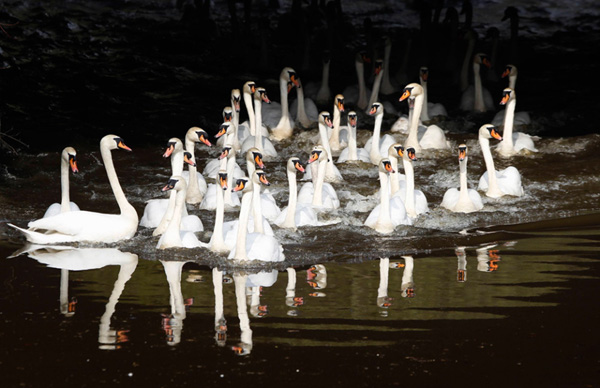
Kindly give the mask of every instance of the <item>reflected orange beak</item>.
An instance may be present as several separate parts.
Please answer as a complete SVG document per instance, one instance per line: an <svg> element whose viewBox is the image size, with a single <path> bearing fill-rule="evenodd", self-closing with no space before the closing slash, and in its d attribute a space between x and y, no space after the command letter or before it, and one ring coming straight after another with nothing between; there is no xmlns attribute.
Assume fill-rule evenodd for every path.
<svg viewBox="0 0 600 388"><path fill-rule="evenodd" d="M465 282L466 280L466 271L464 270L458 270L457 275L457 281L460 282Z"/></svg>

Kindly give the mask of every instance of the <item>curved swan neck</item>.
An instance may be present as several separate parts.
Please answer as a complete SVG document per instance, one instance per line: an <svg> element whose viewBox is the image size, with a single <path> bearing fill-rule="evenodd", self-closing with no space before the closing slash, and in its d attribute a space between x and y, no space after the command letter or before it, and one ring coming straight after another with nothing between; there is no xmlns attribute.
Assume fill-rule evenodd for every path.
<svg viewBox="0 0 600 388"><path fill-rule="evenodd" d="M483 96L483 90L481 77L480 72L480 67L479 63L473 62L474 86L475 93L474 98L474 110L480 112L485 112L485 106Z"/></svg>
<svg viewBox="0 0 600 388"><path fill-rule="evenodd" d="M485 138L479 137L480 147L483 155L486 167L488 174L488 191L494 191L499 189L497 182L496 173L493 157L489 145L489 140Z"/></svg>
<svg viewBox="0 0 600 388"><path fill-rule="evenodd" d="M252 205L252 192L245 192L242 197L238 225L236 245L236 251L234 257L234 259L242 261L248 260L246 249L247 228L251 209Z"/></svg>
<svg viewBox="0 0 600 388"><path fill-rule="evenodd" d="M358 97L357 106L361 109L366 108L368 102L367 97L365 81L364 72L364 64L360 61L356 61L355 64L357 74L358 84Z"/></svg>
<svg viewBox="0 0 600 388"><path fill-rule="evenodd" d="M68 162L65 158L61 158L61 213L70 211L70 195L69 190L70 192L69 181L69 166Z"/></svg>
<svg viewBox="0 0 600 388"><path fill-rule="evenodd" d="M254 187L252 199L252 204L254 223L254 233L259 233L264 234L263 219L261 201L260 184L254 184Z"/></svg>
<svg viewBox="0 0 600 388"><path fill-rule="evenodd" d="M319 162L317 178L316 185L314 185L314 189L312 205L315 206L323 206L322 195L327 163L325 160Z"/></svg>
<svg viewBox="0 0 600 388"><path fill-rule="evenodd" d="M134 213L137 220L137 213L132 205L128 202L126 197L119 182L119 180L114 167L111 151L105 147L101 147L101 152L102 158L109 181L112 190L117 202L120 209L121 214L127 213L133 215Z"/></svg>
<svg viewBox="0 0 600 388"><path fill-rule="evenodd" d="M414 107L412 111L412 115L410 119L410 123L409 134L405 142L407 147L413 147L416 152L422 151L418 139L418 133L419 121L421 113L423 106L423 96L424 95L420 94L414 97Z"/></svg>
<svg viewBox="0 0 600 388"><path fill-rule="evenodd" d="M244 102L248 112L248 121L250 125L250 132L253 137L256 133L256 126L254 110L253 105L253 98L251 94L244 91L243 96Z"/></svg>
<svg viewBox="0 0 600 388"><path fill-rule="evenodd" d="M407 213L410 217L416 217L415 198L415 194L414 175L414 171L413 166L411 162L403 159L403 166L405 171L406 189L405 205Z"/></svg>
<svg viewBox="0 0 600 388"><path fill-rule="evenodd" d="M388 175L384 172L379 172L380 186L380 210L379 214L378 223L385 225L392 225L390 214L390 206L389 183L389 179Z"/></svg>
<svg viewBox="0 0 600 388"><path fill-rule="evenodd" d="M295 217L296 210L297 206L297 187L296 176L295 171L288 169L287 174L289 186L289 194L287 211L285 219L283 225L290 228L296 228Z"/></svg>
<svg viewBox="0 0 600 388"><path fill-rule="evenodd" d="M356 161L358 158L357 152L356 131L356 126L350 125L348 125L348 160L351 161Z"/></svg>

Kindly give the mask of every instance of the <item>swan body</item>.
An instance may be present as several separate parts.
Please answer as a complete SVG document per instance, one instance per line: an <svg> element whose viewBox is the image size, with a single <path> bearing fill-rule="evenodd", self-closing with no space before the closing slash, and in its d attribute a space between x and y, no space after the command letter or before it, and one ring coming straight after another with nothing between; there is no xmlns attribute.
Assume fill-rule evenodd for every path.
<svg viewBox="0 0 600 388"><path fill-rule="evenodd" d="M299 204L297 202L297 192L296 171L305 172L304 167L301 162L297 157L289 157L286 167L286 170L289 186L288 206L283 209L275 221L275 224L281 228L286 228L296 230L298 226L313 225L318 225L319 223L316 212L310 206Z"/></svg>
<svg viewBox="0 0 600 388"><path fill-rule="evenodd" d="M190 166L187 171L182 172L181 176L187 181L186 202L190 204L197 204L201 202L203 197L206 192L207 185L203 175L197 172L197 166ZM207 140L208 134L202 129L198 127L191 127L186 133L184 142L185 148L191 155L191 160L195 160L195 144L200 142L210 147L212 144Z"/></svg>
<svg viewBox="0 0 600 388"><path fill-rule="evenodd" d="M79 211L80 209L75 203L70 201L69 184L69 169L74 173L78 172L76 161L76 150L72 147L65 147L61 153L61 202L51 204L46 211L43 218L51 217L60 213L71 211Z"/></svg>
<svg viewBox="0 0 600 388"><path fill-rule="evenodd" d="M334 165L329 141L328 132L328 128L332 128L333 126L329 112L322 111L319 115L319 120L318 124L320 140L321 145L323 146L327 153L328 157L326 160L326 164L325 181L334 183L343 181L343 178L337 167Z"/></svg>
<svg viewBox="0 0 600 388"><path fill-rule="evenodd" d="M412 221L407 215L404 204L398 196L390 198L389 189L389 173L393 171L390 160L386 158L380 160L379 171L379 178L381 187L380 192L380 203L371 212L363 224L375 230L379 233L386 234L392 233L395 227L402 224L407 225L411 225Z"/></svg>
<svg viewBox="0 0 600 388"><path fill-rule="evenodd" d="M235 161L235 154L232 145L225 145L223 148L221 153L215 160L219 162L219 169L217 173L215 173L215 178L219 180L219 172L224 169L226 178L232 173L234 179L245 175L239 166ZM218 195L223 195L220 191L222 190L219 181L208 185L206 194L199 206L200 209L207 210L215 210L217 206ZM227 206L231 208L239 206L239 198L235 195L230 195L227 199Z"/></svg>
<svg viewBox="0 0 600 388"><path fill-rule="evenodd" d="M138 215L135 209L127 200L119 182L112 159L111 151L118 148L130 151L121 138L115 135L105 135L100 142L100 147L102 158L112 190L120 209L120 214L109 214L85 211L60 213L54 216L33 221L28 224L28 229L20 228L11 224L8 224L23 233L29 242L40 244L51 244L65 242L99 242L110 243L133 237L137 230L138 222Z"/></svg>
<svg viewBox="0 0 600 388"><path fill-rule="evenodd" d="M283 261L285 258L281 244L272 236L260 233L248 233L247 229L252 205L252 193L256 185L260 185L262 170L255 170L251 179L247 178L241 178L237 180L234 190L243 192L240 210L239 221L239 225L237 229L237 237L235 246L229 254L228 259L234 260L238 262L243 262L253 260L276 262Z"/></svg>
<svg viewBox="0 0 600 388"><path fill-rule="evenodd" d="M483 209L483 203L481 197L477 191L473 189L468 189L467 178L467 162L468 158L467 153L467 147L464 143L458 146L459 152L460 184L460 189L452 188L448 189L444 194L441 206L453 212L470 213Z"/></svg>
<svg viewBox="0 0 600 388"><path fill-rule="evenodd" d="M443 130L438 125L431 125L420 130L419 121L424 101L424 89L417 83L410 83L404 89L400 101L407 99L414 104L408 135L405 142L406 147L413 147L417 153L423 149L447 149L450 147Z"/></svg>
<svg viewBox="0 0 600 388"><path fill-rule="evenodd" d="M289 113L288 100L288 83L297 87L299 86L298 78L295 70L289 67L285 67L280 74L279 80L281 101L281 113L279 121L275 126L271 126L271 138L279 141L280 140L286 139L291 137L293 133L293 124Z"/></svg>
<svg viewBox="0 0 600 388"><path fill-rule="evenodd" d="M427 67L420 67L420 83L423 89L423 106L421 112L420 119L423 121L429 121L431 117L443 116L447 116L447 111L443 104L430 102L428 100L428 83L429 71Z"/></svg>
<svg viewBox="0 0 600 388"><path fill-rule="evenodd" d="M381 137L381 127L383 119L384 108L382 104L378 102L374 102L371 106L369 113L370 116L375 116L373 135L365 144L364 149L369 152L370 160L373 165L377 166L382 158L386 157L390 146L396 142L396 140L393 136L386 134Z"/></svg>
<svg viewBox="0 0 600 388"><path fill-rule="evenodd" d="M342 150L338 158L337 163L352 162L363 161L361 162L370 163L370 157L369 152L362 148L357 148L356 136L357 120L357 115L355 111L349 111L347 120L348 136L348 146Z"/></svg>
<svg viewBox="0 0 600 388"><path fill-rule="evenodd" d="M459 109L464 111L485 112L490 110L494 110L494 105L492 96L488 89L483 88L480 72L481 63L482 64L489 68L491 65L486 55L481 53L479 53L474 55L473 60L473 66L474 84L469 86L462 92Z"/></svg>
<svg viewBox="0 0 600 388"><path fill-rule="evenodd" d="M175 190L176 194L176 201L175 206L171 215L171 219L165 231L161 236L156 247L157 249L178 248L189 248L206 247L207 245L199 241L197 237L191 232L182 232L180 229L182 210L185 205L186 192L187 188L187 184L181 176L172 176L167 183L162 189L163 192L171 190Z"/></svg>
<svg viewBox="0 0 600 388"><path fill-rule="evenodd" d="M514 112L516 104L516 92L510 88L505 88L503 91L503 97L500 103L502 105L506 105L505 112L503 134L503 141L498 145L497 150L498 154L504 157L509 157L523 150L534 152L538 151L533 142L533 137L527 134L519 132L513 132L514 122Z"/></svg>
<svg viewBox="0 0 600 388"><path fill-rule="evenodd" d="M318 161L318 170L314 178L314 182L307 182L302 186L298 195L298 203L303 204L307 204L318 210L331 210L339 208L340 204L336 191L329 183L324 182L325 178L328 154L326 150L321 144L312 149L308 164Z"/></svg>
<svg viewBox="0 0 600 388"><path fill-rule="evenodd" d="M328 141L331 152L332 151L335 153L339 153L342 148L346 147L346 143L340 139L340 126L341 112L344 112L344 96L341 94L337 94L334 99L334 109L331 132Z"/></svg>
<svg viewBox="0 0 600 388"><path fill-rule="evenodd" d="M515 167L510 166L500 171L495 170L493 158L489 145L489 139L494 138L502 141L502 137L497 133L496 128L490 124L484 124L479 131L479 141L481 149L485 162L487 171L481 177L479 181L478 190L485 191L488 197L497 198L507 195L518 196L522 196L524 192L521 182L521 177L519 172Z"/></svg>

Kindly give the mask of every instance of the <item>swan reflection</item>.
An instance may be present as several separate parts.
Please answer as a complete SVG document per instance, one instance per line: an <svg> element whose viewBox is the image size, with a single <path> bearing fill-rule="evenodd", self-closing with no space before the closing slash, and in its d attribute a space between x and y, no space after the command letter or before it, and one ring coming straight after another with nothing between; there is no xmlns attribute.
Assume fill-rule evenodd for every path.
<svg viewBox="0 0 600 388"><path fill-rule="evenodd" d="M476 249L477 259L477 270L483 272L493 272L499 270L499 262L501 258L498 249L491 249L496 247L496 244L484 246Z"/></svg>
<svg viewBox="0 0 600 388"><path fill-rule="evenodd" d="M163 315L162 326L167 338L167 345L175 345L181 342L181 335L183 327L183 322L186 317L186 306L192 304L192 299L184 300L181 287L182 273L183 266L190 261L167 261L161 260L169 286L171 312L167 315Z"/></svg>
<svg viewBox="0 0 600 388"><path fill-rule="evenodd" d="M467 266L466 253L466 247L460 246L455 249L455 253L457 257L458 261L457 277L457 281L462 283L467 281L467 271L466 264Z"/></svg>
<svg viewBox="0 0 600 388"><path fill-rule="evenodd" d="M319 290L325 289L327 286L327 272L326 267L322 264L317 264L310 267L307 271L307 283L316 291L309 294L309 296L316 297L324 297L327 295L325 293Z"/></svg>
<svg viewBox="0 0 600 388"><path fill-rule="evenodd" d="M262 271L258 273L248 275L247 279L246 290L247 302L250 307L250 313L255 317L260 318L265 317L268 313L268 306L260 304L261 291L263 290L263 287L271 287L277 280L278 272L276 269L271 271Z"/></svg>
<svg viewBox="0 0 600 388"><path fill-rule="evenodd" d="M25 253L31 258L51 268L61 269L61 312L67 316L73 315L74 311L75 299L67 304L68 296L68 271L82 271L98 269L112 265L118 265L120 269L105 308L105 312L100 319L98 338L99 348L105 350L120 349L120 344L128 341L127 330L116 330L110 327L111 318L115 311L119 299L127 282L131 277L138 264L138 256L132 253L122 252L115 248L77 248L69 246L35 245L31 244L25 247L13 255Z"/></svg>
<svg viewBox="0 0 600 388"><path fill-rule="evenodd" d="M304 304L304 297L296 297L296 282L297 276L296 271L292 266L286 269L288 276L288 281L286 286L286 290L285 303L287 304L285 305L293 309L288 310L287 315L292 316L298 316L298 311L296 308Z"/></svg>
<svg viewBox="0 0 600 388"><path fill-rule="evenodd" d="M252 331L250 327L250 323L246 301L246 284L248 280L248 274L235 273L233 276L235 285L235 290L237 309L241 333L240 338L240 343L232 348L235 354L240 355L245 355L250 354L253 346L252 339Z"/></svg>

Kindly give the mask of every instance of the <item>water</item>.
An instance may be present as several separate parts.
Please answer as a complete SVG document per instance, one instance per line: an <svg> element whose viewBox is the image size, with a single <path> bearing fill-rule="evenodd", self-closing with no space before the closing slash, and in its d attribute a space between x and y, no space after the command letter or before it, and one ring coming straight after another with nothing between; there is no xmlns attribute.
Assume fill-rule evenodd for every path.
<svg viewBox="0 0 600 388"><path fill-rule="evenodd" d="M8 143L0 157L0 272L1 370L6 386L95 386L132 384L234 386L242 383L332 386L371 386L374 380L386 386L482 383L493 386L597 386L599 345L593 331L600 321L594 292L598 279L600 140L594 121L597 62L590 59L597 44L597 6L591 1L566 10L550 1L521 10L522 61L519 65L519 110L529 110L534 123L525 130L540 136L537 153L496 160L497 170L513 164L523 176L524 197L484 200L484 210L467 215L451 213L439 207L445 190L459 185L455 146L465 141L469 148L469 186L474 188L485 169L474 130L493 116L458 113L451 83L438 83L432 94L451 109L450 118L442 122L454 149L422 152L415 163L416 186L427 195L430 211L410 226L383 237L362 224L378 200L377 172L372 166L339 166L345 182L335 185L342 207L325 216L341 222L325 227L300 228L296 233L274 228L287 260L276 264L253 263L243 269L206 249L158 251L150 230L141 227L133 239L117 244L79 244L76 249L28 247L6 221L22 226L42 215L48 204L60 199L58 179L59 152L67 143L77 148L80 173L71 177L71 197L82 209L115 213L117 209L98 152L98 140L108 131L122 136L134 152L113 151L116 168L126 195L141 216L147 199L165 197L159 191L170 175L169 162L161 157L168 139L198 124L214 134L231 89L252 78L266 87L272 100L280 100L274 80L283 65L301 66L296 49L273 37L271 48L279 49L265 68L243 48L259 50L256 41L231 42L226 8L216 3L212 16L221 28L211 35L179 20L183 16L171 3L143 2L80 4L10 1L0 23L19 20L0 41L4 69L0 73L3 141ZM407 28L419 27L413 8L392 1L377 9L365 1L343 5L359 34L363 18L370 15L378 31L386 27L399 39ZM278 144L279 158L266 163L270 189L281 208L288 202L284 161L293 154L306 161L314 138L304 133L300 140ZM475 4L476 30L482 38L489 27L498 27L504 39L508 34L507 22L501 22L503 2ZM352 49L340 50L332 83L334 90L354 81ZM206 229L197 237L209 241L215 214L189 206L187 211L200 216ZM196 154L200 172L221 150L197 146ZM311 67L301 74L304 84L321 79L316 47ZM255 14L268 12L273 22L288 10L267 11L259 1ZM372 129L372 118L359 114L359 128L364 133ZM262 272L263 290L245 287ZM407 110L394 94L387 100L402 114ZM398 116L387 113L382 127L386 131ZM228 329L216 335L222 313ZM498 93L505 83L487 84ZM399 59L403 50L395 48L391 58ZM350 49L358 35L347 34ZM226 220L238 217L236 211L226 213ZM482 39L481 48L489 48L489 40ZM240 286L237 299L234 278Z"/></svg>

